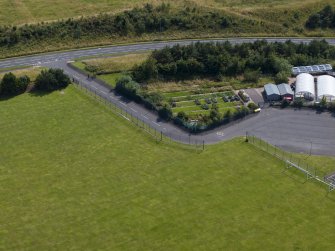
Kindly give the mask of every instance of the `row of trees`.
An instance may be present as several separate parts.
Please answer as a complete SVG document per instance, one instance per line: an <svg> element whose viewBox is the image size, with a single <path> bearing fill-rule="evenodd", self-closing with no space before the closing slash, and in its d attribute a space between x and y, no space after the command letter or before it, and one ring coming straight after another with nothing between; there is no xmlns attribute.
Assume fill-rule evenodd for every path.
<svg viewBox="0 0 335 251"><path fill-rule="evenodd" d="M310 16L307 21L306 23L306 27L310 29L321 28L335 28L335 11L331 5L327 5L319 12Z"/></svg>
<svg viewBox="0 0 335 251"><path fill-rule="evenodd" d="M230 25L231 21L221 12L212 10L210 11L196 7L180 9L171 8L169 4L162 4L156 7L150 4L146 4L143 8L137 8L114 15L105 14L77 19L71 19L48 23L43 23L28 25L17 27L0 27L0 46L11 46L19 43L34 42L53 39L79 39L85 37L108 36L113 37L117 36L138 35L145 33L162 32L169 30L188 30L192 29L197 30L218 30L226 28Z"/></svg>
<svg viewBox="0 0 335 251"><path fill-rule="evenodd" d="M71 82L68 76L60 69L49 69L47 70L43 70L37 77L34 84L34 89L40 91L49 92L67 87ZM16 77L12 72L5 74L2 79L0 83L0 96L5 97L9 97L18 95L24 93L27 89L27 88L31 81L29 77L25 75L20 77Z"/></svg>
<svg viewBox="0 0 335 251"><path fill-rule="evenodd" d="M335 57L335 47L330 46L326 41L313 41L308 44L296 44L290 41L283 43L269 43L264 40L251 43L246 43L238 45L233 45L229 42L221 43L196 43L185 46L178 45L154 51L147 61L133 69L133 76L136 81L142 83L155 79L171 80L172 79L184 79L198 77L238 76L243 74L248 80L256 79L262 74L269 74L275 76L278 82L284 82L291 73L291 69L292 65L306 65L324 62L328 59Z"/></svg>

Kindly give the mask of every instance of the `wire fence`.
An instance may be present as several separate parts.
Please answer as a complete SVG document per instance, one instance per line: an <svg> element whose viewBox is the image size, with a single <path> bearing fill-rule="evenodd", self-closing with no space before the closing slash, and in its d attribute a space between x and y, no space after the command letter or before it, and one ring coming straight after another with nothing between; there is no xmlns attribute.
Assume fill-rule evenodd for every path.
<svg viewBox="0 0 335 251"><path fill-rule="evenodd" d="M303 173L306 177L306 179L314 179L328 186L330 192L335 189L335 175L329 175L325 172L311 165L308 161L308 156L301 156L288 152L287 152L280 148L270 144L264 140L259 137L252 135L247 132L246 137L247 142L268 153L281 160L285 162L287 168L294 168L299 171Z"/></svg>
<svg viewBox="0 0 335 251"><path fill-rule="evenodd" d="M169 143L173 143L177 142L181 143L188 148L199 150L205 150L206 141L190 134L181 134L170 132L165 131L161 128L156 128L150 125L143 116L141 116L137 113L134 112L129 108L125 106L123 109L120 105L116 104L116 101L111 98L108 93L104 93L99 91L92 86L88 84L86 84L75 78L72 78L75 87L85 93L89 95L98 101L102 103L112 110L116 114L122 117L130 122L137 127L141 129L150 135L158 142Z"/></svg>

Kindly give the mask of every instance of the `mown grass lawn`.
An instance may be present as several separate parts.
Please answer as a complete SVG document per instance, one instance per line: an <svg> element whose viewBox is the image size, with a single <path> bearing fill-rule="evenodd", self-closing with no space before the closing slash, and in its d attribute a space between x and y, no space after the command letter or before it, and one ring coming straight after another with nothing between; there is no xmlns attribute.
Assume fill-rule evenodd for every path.
<svg viewBox="0 0 335 251"><path fill-rule="evenodd" d="M112 74L107 74L96 76L101 79L106 83L112 87L114 88L115 87L118 80L120 78L126 74L120 73L110 73Z"/></svg>
<svg viewBox="0 0 335 251"><path fill-rule="evenodd" d="M334 250L335 231L335 194L326 194L326 189L310 181L305 183L302 176L289 172L283 172L284 164L239 139L207 147L204 152L198 152L174 145L157 143L144 133L72 87L68 87L65 91L42 96L26 94L0 102L0 250L298 250Z"/></svg>

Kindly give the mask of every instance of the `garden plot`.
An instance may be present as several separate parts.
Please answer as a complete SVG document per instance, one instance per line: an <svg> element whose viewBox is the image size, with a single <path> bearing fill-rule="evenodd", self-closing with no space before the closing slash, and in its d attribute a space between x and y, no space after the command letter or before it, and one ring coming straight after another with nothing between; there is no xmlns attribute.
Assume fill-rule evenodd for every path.
<svg viewBox="0 0 335 251"><path fill-rule="evenodd" d="M190 116L195 117L198 115L208 115L212 109L217 108L219 112L224 114L228 111L234 112L237 108L244 104L240 100L232 91L216 92L211 92L198 94L194 94L194 92L188 91L179 91L177 92L171 92L163 93L164 98L168 100L171 104L174 115L176 115L180 112L183 112Z"/></svg>

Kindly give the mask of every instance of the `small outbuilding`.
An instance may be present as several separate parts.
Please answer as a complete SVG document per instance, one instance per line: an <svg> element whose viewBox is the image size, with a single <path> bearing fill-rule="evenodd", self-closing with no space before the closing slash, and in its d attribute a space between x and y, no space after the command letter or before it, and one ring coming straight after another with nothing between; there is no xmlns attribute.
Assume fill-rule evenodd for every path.
<svg viewBox="0 0 335 251"><path fill-rule="evenodd" d="M265 96L266 94L266 99L269 101L276 101L280 100L281 97L280 94L278 87L274 84L270 83L264 86Z"/></svg>
<svg viewBox="0 0 335 251"><path fill-rule="evenodd" d="M278 85L277 86L277 87L280 93L282 99L283 99L287 100L292 101L294 96L294 93L289 84L283 83Z"/></svg>

